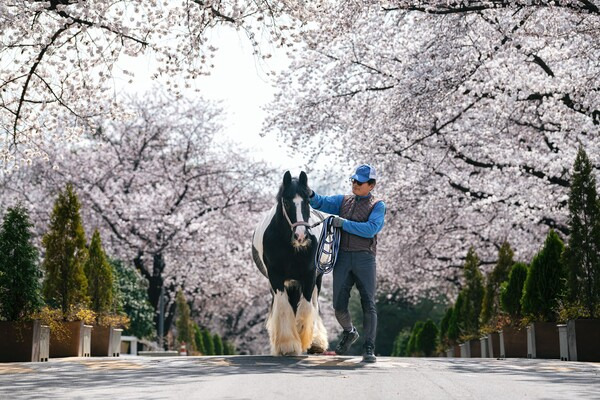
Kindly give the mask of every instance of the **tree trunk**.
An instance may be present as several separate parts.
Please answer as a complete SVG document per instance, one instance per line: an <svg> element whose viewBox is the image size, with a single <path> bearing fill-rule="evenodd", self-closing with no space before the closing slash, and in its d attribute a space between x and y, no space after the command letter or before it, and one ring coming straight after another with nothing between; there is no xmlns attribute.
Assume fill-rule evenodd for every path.
<svg viewBox="0 0 600 400"><path fill-rule="evenodd" d="M159 304L161 289L164 284L163 271L164 273L165 264L164 259L161 253L155 254L153 258L152 272L150 273L145 267L141 251L134 260L134 265L138 270L147 280L149 284L147 293L149 301L155 311L154 319L156 331L158 334L159 318ZM171 299L172 288L165 290L165 317L163 326L165 335L169 330L172 323L175 310L175 303Z"/></svg>

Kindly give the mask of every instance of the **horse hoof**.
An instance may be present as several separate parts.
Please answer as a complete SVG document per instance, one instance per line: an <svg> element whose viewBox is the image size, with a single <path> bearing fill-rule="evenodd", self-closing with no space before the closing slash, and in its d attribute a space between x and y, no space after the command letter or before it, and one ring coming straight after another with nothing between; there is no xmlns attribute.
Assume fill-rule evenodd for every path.
<svg viewBox="0 0 600 400"><path fill-rule="evenodd" d="M274 354L284 356L297 356L301 354L301 349L299 341L286 341L288 342L281 343L275 348Z"/></svg>
<svg viewBox="0 0 600 400"><path fill-rule="evenodd" d="M326 350L319 346L313 345L307 350L307 354L321 354L325 352Z"/></svg>

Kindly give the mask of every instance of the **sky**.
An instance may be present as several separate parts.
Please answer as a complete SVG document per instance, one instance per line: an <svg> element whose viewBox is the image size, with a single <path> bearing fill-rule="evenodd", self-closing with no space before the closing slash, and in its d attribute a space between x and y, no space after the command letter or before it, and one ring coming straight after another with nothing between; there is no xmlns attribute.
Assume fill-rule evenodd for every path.
<svg viewBox="0 0 600 400"><path fill-rule="evenodd" d="M211 43L219 49L212 61L215 66L210 76L201 77L196 80L196 87L200 89L200 94L206 99L218 101L225 112L224 127L222 138L228 140L234 140L250 151L253 157L266 161L284 171L289 170L297 176L302 168L302 160L296 156L271 133L264 137L260 136L262 124L268 112L264 109L274 97L275 89L272 83L273 77L268 75L268 71L280 71L287 67L289 61L283 50L273 47L267 48L273 56L266 60L260 60L252 54L253 50L243 32L238 32L230 28L216 28L210 34ZM124 89L129 92L146 93L155 83L148 78L151 62L149 58L140 57L135 59L128 59L121 63L130 69L132 63L135 64L136 77L132 85L124 85Z"/></svg>

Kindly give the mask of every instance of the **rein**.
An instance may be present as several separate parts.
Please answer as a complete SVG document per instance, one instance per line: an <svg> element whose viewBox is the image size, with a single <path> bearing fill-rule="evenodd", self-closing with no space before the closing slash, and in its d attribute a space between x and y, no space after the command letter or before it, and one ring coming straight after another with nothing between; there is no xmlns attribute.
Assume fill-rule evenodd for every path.
<svg viewBox="0 0 600 400"><path fill-rule="evenodd" d="M321 232L321 235L318 242L319 244L315 256L315 266L321 273L326 274L332 271L336 263L341 235L341 229L333 227L333 216L329 216L313 224L303 221L292 223L288 215L282 197L281 201L283 213L293 233L296 226L305 226L309 229L313 228L323 223L325 223Z"/></svg>
<svg viewBox="0 0 600 400"><path fill-rule="evenodd" d="M322 229L317 250L315 254L315 266L321 273L326 274L332 271L336 263L341 237L341 229L333 227L333 216L329 216L319 223L326 221Z"/></svg>

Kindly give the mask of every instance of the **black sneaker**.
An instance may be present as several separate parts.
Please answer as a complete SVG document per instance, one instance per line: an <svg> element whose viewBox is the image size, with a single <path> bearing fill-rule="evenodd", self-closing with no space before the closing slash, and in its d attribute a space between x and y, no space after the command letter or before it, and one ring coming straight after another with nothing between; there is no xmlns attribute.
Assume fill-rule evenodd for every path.
<svg viewBox="0 0 600 400"><path fill-rule="evenodd" d="M368 363L372 363L376 362L376 357L374 354L374 345L370 343L366 343L364 347L365 351L364 349L363 357L362 361Z"/></svg>
<svg viewBox="0 0 600 400"><path fill-rule="evenodd" d="M336 346L335 351L337 355L342 355L346 353L349 349L353 343L357 341L359 337L358 331L354 328L350 331L344 331L342 338L338 345Z"/></svg>

